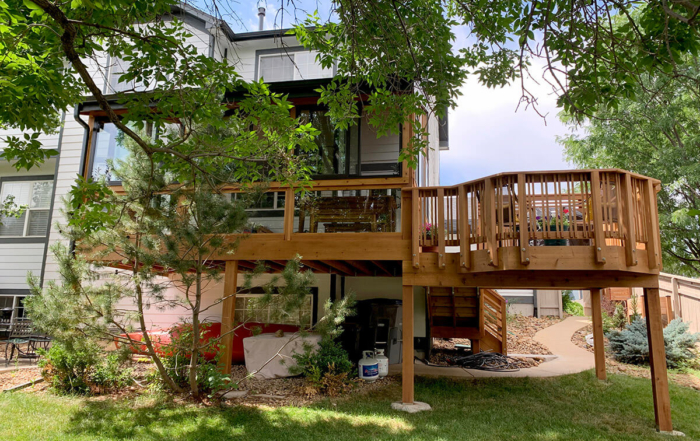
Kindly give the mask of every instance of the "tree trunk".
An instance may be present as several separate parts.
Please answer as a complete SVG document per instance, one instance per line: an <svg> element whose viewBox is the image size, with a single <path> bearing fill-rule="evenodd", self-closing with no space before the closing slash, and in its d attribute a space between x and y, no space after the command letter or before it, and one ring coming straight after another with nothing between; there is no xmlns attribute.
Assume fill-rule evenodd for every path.
<svg viewBox="0 0 700 441"><path fill-rule="evenodd" d="M192 334L191 355L189 371L190 394L195 398L199 398L199 391L197 377L198 355L200 343L200 332L199 313L201 301L201 272L198 267L197 271L195 293L195 306L192 312Z"/></svg>
<svg viewBox="0 0 700 441"><path fill-rule="evenodd" d="M173 392L182 393L183 389L177 385L169 375L164 367L160 358L155 351L151 340L148 334L143 309L143 292L140 284L136 283L137 302L137 306L139 314L139 319L142 335L150 356L157 368L162 379Z"/></svg>

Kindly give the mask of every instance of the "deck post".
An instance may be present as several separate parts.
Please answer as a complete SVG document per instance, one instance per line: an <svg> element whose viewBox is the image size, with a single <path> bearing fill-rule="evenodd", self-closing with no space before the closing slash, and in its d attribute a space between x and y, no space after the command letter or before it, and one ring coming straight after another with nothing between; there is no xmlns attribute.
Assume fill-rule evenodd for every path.
<svg viewBox="0 0 700 441"><path fill-rule="evenodd" d="M658 288L644 288L644 304L646 312L647 334L649 345L651 374L653 398L657 429L661 432L672 432L673 428L672 426L669 391L667 372L665 347L663 333L663 327L661 317L661 308Z"/></svg>
<svg viewBox="0 0 700 441"><path fill-rule="evenodd" d="M592 311L594 345L595 363L595 367L596 375L599 380L607 380L606 370L604 344L604 339L602 319L601 288L592 288L590 291Z"/></svg>
<svg viewBox="0 0 700 441"><path fill-rule="evenodd" d="M402 363L402 404L413 404L414 400L414 297L413 286L408 285L404 285L402 299L402 354L403 358Z"/></svg>
<svg viewBox="0 0 700 441"><path fill-rule="evenodd" d="M233 325L235 314L238 267L238 260L226 261L224 277L224 287L222 307L221 335L225 335L221 339L221 344L223 347L223 352L220 364L223 373L230 374L231 370L233 333L225 334L233 329Z"/></svg>

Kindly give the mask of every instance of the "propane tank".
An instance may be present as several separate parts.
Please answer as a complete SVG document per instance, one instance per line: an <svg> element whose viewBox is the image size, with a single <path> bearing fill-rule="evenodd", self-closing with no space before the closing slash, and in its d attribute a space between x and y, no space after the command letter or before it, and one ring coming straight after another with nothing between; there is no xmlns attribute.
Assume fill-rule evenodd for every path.
<svg viewBox="0 0 700 441"><path fill-rule="evenodd" d="M389 361L388 357L384 355L384 349L375 349L375 358L378 364L378 373L379 377L386 377L388 374L389 365Z"/></svg>
<svg viewBox="0 0 700 441"><path fill-rule="evenodd" d="M375 381L379 376L379 369L377 360L374 357L374 351L363 351L363 358L358 362L359 372L359 378L369 382Z"/></svg>

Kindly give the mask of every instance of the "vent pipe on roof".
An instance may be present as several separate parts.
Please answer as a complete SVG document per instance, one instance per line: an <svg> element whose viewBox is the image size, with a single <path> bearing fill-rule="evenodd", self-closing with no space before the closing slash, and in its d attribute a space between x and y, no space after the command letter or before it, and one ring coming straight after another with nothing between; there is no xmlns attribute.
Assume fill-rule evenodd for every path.
<svg viewBox="0 0 700 441"><path fill-rule="evenodd" d="M259 31L263 31L264 29L264 21L266 13L266 11L265 7L260 7L258 8L259 26Z"/></svg>

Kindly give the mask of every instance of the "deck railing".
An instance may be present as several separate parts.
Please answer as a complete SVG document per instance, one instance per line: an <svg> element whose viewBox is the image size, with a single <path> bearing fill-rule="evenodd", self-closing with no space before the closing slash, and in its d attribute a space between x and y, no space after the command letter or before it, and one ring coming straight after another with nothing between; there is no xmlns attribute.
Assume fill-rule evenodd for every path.
<svg viewBox="0 0 700 441"><path fill-rule="evenodd" d="M413 264L418 267L418 257L421 252L438 252L438 264L443 267L446 252L459 252L461 267L470 268L470 251L486 250L491 264L498 267L499 249L505 247L520 247L520 263L528 266L530 248L537 246L594 246L597 263L605 263L607 247L624 247L627 266L637 265L637 249L646 250L650 269L657 268L660 262L656 190L659 181L621 170L573 170L549 172L505 173L449 187L430 187L414 188L412 196L413 222Z"/></svg>

